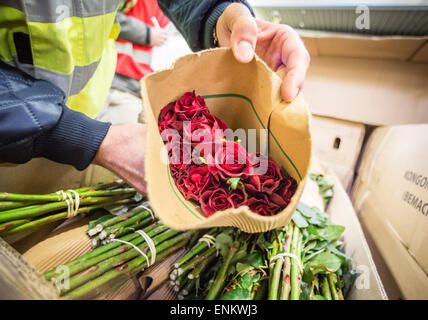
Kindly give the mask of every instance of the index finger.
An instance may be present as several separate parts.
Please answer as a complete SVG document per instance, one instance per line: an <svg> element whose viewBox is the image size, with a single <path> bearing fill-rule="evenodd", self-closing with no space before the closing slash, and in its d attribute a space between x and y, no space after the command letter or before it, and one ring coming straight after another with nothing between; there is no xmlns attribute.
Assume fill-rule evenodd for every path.
<svg viewBox="0 0 428 320"><path fill-rule="evenodd" d="M286 34L285 40L282 46L281 58L282 62L285 66L286 74L282 84L281 91L283 97L287 102L291 102L297 95L302 88L310 61L310 56L298 34L295 30L288 26L284 26Z"/></svg>

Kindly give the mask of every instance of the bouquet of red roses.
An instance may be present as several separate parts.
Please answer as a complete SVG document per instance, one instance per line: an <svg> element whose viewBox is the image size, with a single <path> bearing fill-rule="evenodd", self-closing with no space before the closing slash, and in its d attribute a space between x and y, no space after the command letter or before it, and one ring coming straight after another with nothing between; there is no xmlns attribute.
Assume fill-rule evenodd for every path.
<svg viewBox="0 0 428 320"><path fill-rule="evenodd" d="M210 216L216 212L241 206L249 206L250 210L261 215L268 216L274 215L286 207L297 188L297 182L282 170L275 161L265 156L254 153L247 153L246 149L237 141L228 139L227 131L232 132L223 121L210 113L204 99L193 91L185 93L179 100L170 103L161 109L158 121L158 127L164 141L168 148L169 163L170 171L176 185L186 200L196 201L206 216Z"/></svg>

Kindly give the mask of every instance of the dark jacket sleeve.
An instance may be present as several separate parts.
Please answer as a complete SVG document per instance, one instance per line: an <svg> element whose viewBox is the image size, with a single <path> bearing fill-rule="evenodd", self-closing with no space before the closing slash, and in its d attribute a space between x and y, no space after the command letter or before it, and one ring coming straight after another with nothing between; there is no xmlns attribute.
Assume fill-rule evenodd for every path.
<svg viewBox="0 0 428 320"><path fill-rule="evenodd" d="M170 19L186 40L189 46L193 51L197 51L208 48L214 47L213 36L213 30L216 25L218 19L228 5L234 2L242 3L248 7L253 15L254 14L249 4L244 0L223 1L219 0L202 0L198 1L192 0L158 0L159 6L166 16Z"/></svg>
<svg viewBox="0 0 428 320"><path fill-rule="evenodd" d="M72 165L80 170L85 169L92 161L111 124L93 120L82 113L73 111L65 106L65 95L59 88L47 81L35 79L0 61L0 162L7 162L19 164L24 163L36 157L44 157L54 161Z"/></svg>
<svg viewBox="0 0 428 320"><path fill-rule="evenodd" d="M150 31L151 27L139 20L131 16L128 16L121 12L117 12L116 16L116 20L120 25L121 29L120 31L119 38L123 40L130 41L130 42L142 45L150 45Z"/></svg>

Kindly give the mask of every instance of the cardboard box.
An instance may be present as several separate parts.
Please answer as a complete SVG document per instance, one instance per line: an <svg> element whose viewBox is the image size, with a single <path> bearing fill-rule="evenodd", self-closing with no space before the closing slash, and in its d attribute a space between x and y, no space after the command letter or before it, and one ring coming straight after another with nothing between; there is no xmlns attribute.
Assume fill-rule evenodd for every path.
<svg viewBox="0 0 428 320"><path fill-rule="evenodd" d="M357 36L333 33L300 31L300 33L311 56L311 63L303 89L303 93L313 114L375 125L387 125L421 123L428 123L428 37L391 37Z"/></svg>
<svg viewBox="0 0 428 320"><path fill-rule="evenodd" d="M365 149L352 195L353 203L363 222L383 256L405 298L428 299L428 252L425 248L428 244L428 164L427 160L428 150L428 124L420 125L410 125L383 127L376 129L372 134Z"/></svg>
<svg viewBox="0 0 428 320"><path fill-rule="evenodd" d="M387 299L387 297L363 233L355 212L345 191L337 179L335 178L334 196L328 209L332 219L335 223L344 225L346 229L343 240L345 244L345 251L354 260L354 266L360 274L349 294L348 299L358 300L363 299ZM0 299L56 299L54 287L44 281L40 273L10 245L0 238ZM49 185L44 185L41 177L36 189L30 191L34 192L51 192L66 185L60 185L62 170L53 169L58 166L46 160L40 160L46 168L50 170ZM68 176L72 181L96 179L105 181L108 174L102 170L96 173L100 168L92 167L82 173L75 171L76 177ZM12 168L0 168L1 174L7 174L9 169L20 177L24 177L20 170L27 171L27 175L25 181L31 181L39 174L34 171L28 171L33 165L41 165L38 160L33 163ZM21 192L18 183L13 183L16 192ZM3 183L0 190L8 190ZM25 185L21 184L22 190L28 190ZM75 186L88 185L83 182ZM312 194L317 188L311 188ZM317 195L314 195L315 201L317 201ZM9 178L9 182L13 182L13 179ZM89 183L98 182L93 180ZM80 175L84 176L83 180Z"/></svg>
<svg viewBox="0 0 428 320"><path fill-rule="evenodd" d="M320 163L327 165L332 169L339 179L346 191L350 191L355 173L355 168L361 149L365 133L365 126L362 124L330 118L317 116L313 116L311 125L312 137L312 150L313 154Z"/></svg>

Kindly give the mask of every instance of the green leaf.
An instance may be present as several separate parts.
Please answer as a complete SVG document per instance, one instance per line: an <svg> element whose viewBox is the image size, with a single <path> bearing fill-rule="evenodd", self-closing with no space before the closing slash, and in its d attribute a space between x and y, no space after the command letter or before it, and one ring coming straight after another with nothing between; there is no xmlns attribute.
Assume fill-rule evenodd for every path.
<svg viewBox="0 0 428 320"><path fill-rule="evenodd" d="M310 207L305 204L301 202L299 202L297 208L304 216L308 218L313 217L316 213Z"/></svg>
<svg viewBox="0 0 428 320"><path fill-rule="evenodd" d="M315 273L321 272L323 271L332 272L336 272L341 266L341 260L335 255L329 252L322 252L309 261L309 265Z"/></svg>
<svg viewBox="0 0 428 320"><path fill-rule="evenodd" d="M271 249L274 247L273 244L265 240L264 235L265 234L261 233L259 235L256 243L264 250Z"/></svg>
<svg viewBox="0 0 428 320"><path fill-rule="evenodd" d="M316 241L310 241L304 248L305 251L308 252L314 248L315 248L316 244Z"/></svg>
<svg viewBox="0 0 428 320"><path fill-rule="evenodd" d="M239 283L242 287L243 288L248 290L251 286L253 282L253 277L248 273L246 273L242 275L240 280Z"/></svg>
<svg viewBox="0 0 428 320"><path fill-rule="evenodd" d="M309 284L312 283L312 282L314 279L315 278L310 266L310 265L307 264L304 269L303 275L302 278L303 281Z"/></svg>
<svg viewBox="0 0 428 320"><path fill-rule="evenodd" d="M299 300L310 300L310 290L307 285L302 284L301 287L301 292L299 298Z"/></svg>
<svg viewBox="0 0 428 320"><path fill-rule="evenodd" d="M318 251L323 249L327 247L329 243L329 241L317 241L317 243L315 247L314 246L313 250Z"/></svg>
<svg viewBox="0 0 428 320"><path fill-rule="evenodd" d="M242 260L241 258L240 263L249 265L255 268L258 268L264 265L262 256L261 254L257 252L253 252L253 253L246 255Z"/></svg>
<svg viewBox="0 0 428 320"><path fill-rule="evenodd" d="M335 241L339 239L343 232L344 232L345 228L344 226L336 225L330 225L320 230L322 231L319 233L327 240L331 241Z"/></svg>
<svg viewBox="0 0 428 320"><path fill-rule="evenodd" d="M344 267L346 268L348 264L348 261L352 261L352 258L348 256L339 250L333 245L329 245L328 248L331 252L340 258L342 262L342 266L346 266Z"/></svg>
<svg viewBox="0 0 428 320"><path fill-rule="evenodd" d="M234 177L236 178L230 178L227 180L227 184L229 184L231 189L236 190L239 185L243 183L241 182L239 177Z"/></svg>
<svg viewBox="0 0 428 320"><path fill-rule="evenodd" d="M235 288L224 294L220 299L221 300L250 300L251 298L251 294L249 290L237 287L235 287Z"/></svg>
<svg viewBox="0 0 428 320"><path fill-rule="evenodd" d="M233 240L231 236L223 232L216 236L216 247L220 252L223 257L226 257L227 254L231 246L232 246Z"/></svg>
<svg viewBox="0 0 428 320"><path fill-rule="evenodd" d="M308 222L306 220L301 213L297 210L296 210L293 215L292 219L295 224L300 228L305 228L309 226Z"/></svg>
<svg viewBox="0 0 428 320"><path fill-rule="evenodd" d="M244 263L238 262L236 265L236 271L239 272L243 271L244 270L250 270L254 268L250 265Z"/></svg>

